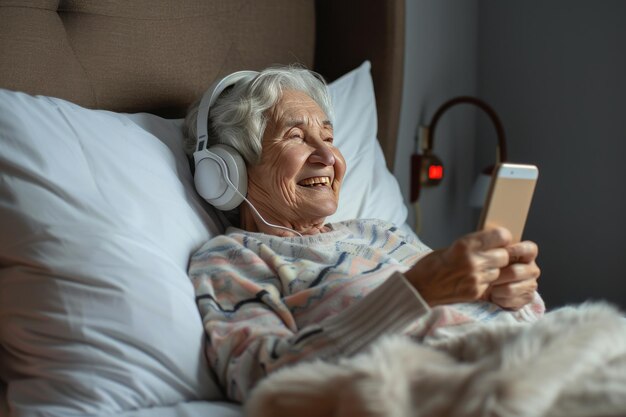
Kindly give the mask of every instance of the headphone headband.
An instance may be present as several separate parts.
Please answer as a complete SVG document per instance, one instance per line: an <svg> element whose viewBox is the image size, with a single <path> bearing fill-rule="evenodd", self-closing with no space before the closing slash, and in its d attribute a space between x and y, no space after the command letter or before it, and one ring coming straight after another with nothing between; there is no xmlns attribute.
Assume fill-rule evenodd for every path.
<svg viewBox="0 0 626 417"><path fill-rule="evenodd" d="M196 132L197 143L196 146L196 152L206 149L207 145L207 127L210 108L214 105L217 99L225 89L243 79L252 78L259 74L257 71L239 71L231 74L213 83L204 94L201 100L198 108Z"/></svg>

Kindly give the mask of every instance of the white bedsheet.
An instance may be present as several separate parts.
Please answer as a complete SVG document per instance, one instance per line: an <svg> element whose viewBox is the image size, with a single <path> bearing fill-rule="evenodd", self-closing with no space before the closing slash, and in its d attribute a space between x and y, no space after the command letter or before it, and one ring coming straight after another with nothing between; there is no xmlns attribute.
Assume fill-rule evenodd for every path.
<svg viewBox="0 0 626 417"><path fill-rule="evenodd" d="M173 406L165 407L159 407L127 412L122 414L110 415L100 417L243 417L243 411L241 406L236 404L224 402L194 401L196 402L181 403ZM5 384L0 384L0 417L7 417L11 415L6 404L5 388Z"/></svg>
<svg viewBox="0 0 626 417"><path fill-rule="evenodd" d="M242 407L236 404L224 402L195 401L195 402L182 403L174 406L145 409L108 417L243 417Z"/></svg>
<svg viewBox="0 0 626 417"><path fill-rule="evenodd" d="M182 403L172 406L164 407L160 407L131 411L121 414L109 415L100 417L243 417L243 410L241 406L233 403L212 401L194 401L192 402ZM6 385L0 380L0 417L7 417L11 415L6 400Z"/></svg>

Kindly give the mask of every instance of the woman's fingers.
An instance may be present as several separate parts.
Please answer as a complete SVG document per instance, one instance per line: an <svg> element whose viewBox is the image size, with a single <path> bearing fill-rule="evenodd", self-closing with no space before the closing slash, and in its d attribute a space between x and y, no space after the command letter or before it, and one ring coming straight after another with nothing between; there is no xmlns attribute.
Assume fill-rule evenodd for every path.
<svg viewBox="0 0 626 417"><path fill-rule="evenodd" d="M508 246L507 249L509 255L510 263L529 263L533 261L537 258L538 254L538 246L534 242L528 241L525 241Z"/></svg>
<svg viewBox="0 0 626 417"><path fill-rule="evenodd" d="M512 235L507 229L500 227L490 229L472 233L464 236L456 241L453 245L454 246L458 245L465 249L472 251L481 251L508 246L512 240Z"/></svg>
<svg viewBox="0 0 626 417"><path fill-rule="evenodd" d="M507 250L503 248L497 248L482 252L476 255L476 256L480 258L484 264L483 268L488 269L497 268L501 268L505 267L510 264L509 254Z"/></svg>
<svg viewBox="0 0 626 417"><path fill-rule="evenodd" d="M537 287L537 280L525 280L521 281L511 282L501 285L494 285L489 288L489 300L503 308L517 310L521 308L532 301Z"/></svg>
<svg viewBox="0 0 626 417"><path fill-rule="evenodd" d="M491 284L495 286L518 281L529 280L537 280L541 273L540 269L535 261L538 254L538 246L533 242L529 241L525 241L510 246L506 248L509 258L509 263L506 267L502 268L501 273L497 280Z"/></svg>
<svg viewBox="0 0 626 417"><path fill-rule="evenodd" d="M492 284L493 286L506 284L509 283L527 280L537 280L541 273L540 269L534 261L529 262L531 263L517 263L511 264L501 269L499 277Z"/></svg>
<svg viewBox="0 0 626 417"><path fill-rule="evenodd" d="M537 251L529 263L514 263L502 269L499 277L490 286L488 290L489 300L503 308L517 310L533 300L534 293L537 289L538 285L537 281L540 275L540 270L534 260ZM531 256L534 249L530 248L521 255L522 259L526 256Z"/></svg>
<svg viewBox="0 0 626 417"><path fill-rule="evenodd" d="M509 251L505 249L511 240L511 234L507 229L501 228L496 228L488 230L473 233L465 236L455 241L450 248L443 253L443 259L446 263L460 267L464 267L472 271L482 271L486 269L497 268L503 267L509 264Z"/></svg>
<svg viewBox="0 0 626 417"><path fill-rule="evenodd" d="M430 305L476 300L482 297L488 286L498 279L501 269L509 264L509 253L506 247L510 244L511 234L505 229L499 228L473 233L457 240L449 248L435 251L421 259L413 268L405 272L405 276Z"/></svg>
<svg viewBox="0 0 626 417"><path fill-rule="evenodd" d="M511 233L505 228L494 228L467 235L457 240L448 248L435 251L421 259L414 267L405 272L405 276L431 306L441 304L488 299L504 308L519 309L533 299L540 271L535 262L538 253L537 244L527 241L511 245Z"/></svg>

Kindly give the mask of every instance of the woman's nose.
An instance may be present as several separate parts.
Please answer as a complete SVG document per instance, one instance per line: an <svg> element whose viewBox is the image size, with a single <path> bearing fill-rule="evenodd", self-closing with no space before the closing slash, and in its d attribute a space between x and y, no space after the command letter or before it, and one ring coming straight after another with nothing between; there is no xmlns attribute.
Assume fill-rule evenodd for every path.
<svg viewBox="0 0 626 417"><path fill-rule="evenodd" d="M335 164L335 158L334 154L331 149L325 142L321 141L314 145L315 150L313 152L309 157L309 161L312 163L322 164L326 166L331 166Z"/></svg>

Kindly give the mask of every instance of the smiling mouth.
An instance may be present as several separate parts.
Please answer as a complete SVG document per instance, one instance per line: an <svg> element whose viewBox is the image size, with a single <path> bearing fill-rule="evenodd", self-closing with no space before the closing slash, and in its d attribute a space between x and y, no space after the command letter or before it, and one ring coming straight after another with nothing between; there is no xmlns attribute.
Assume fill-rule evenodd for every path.
<svg viewBox="0 0 626 417"><path fill-rule="evenodd" d="M305 179L299 182L298 181L298 185L308 187L320 187L329 186L331 182L330 177L324 176L320 177L313 177Z"/></svg>

